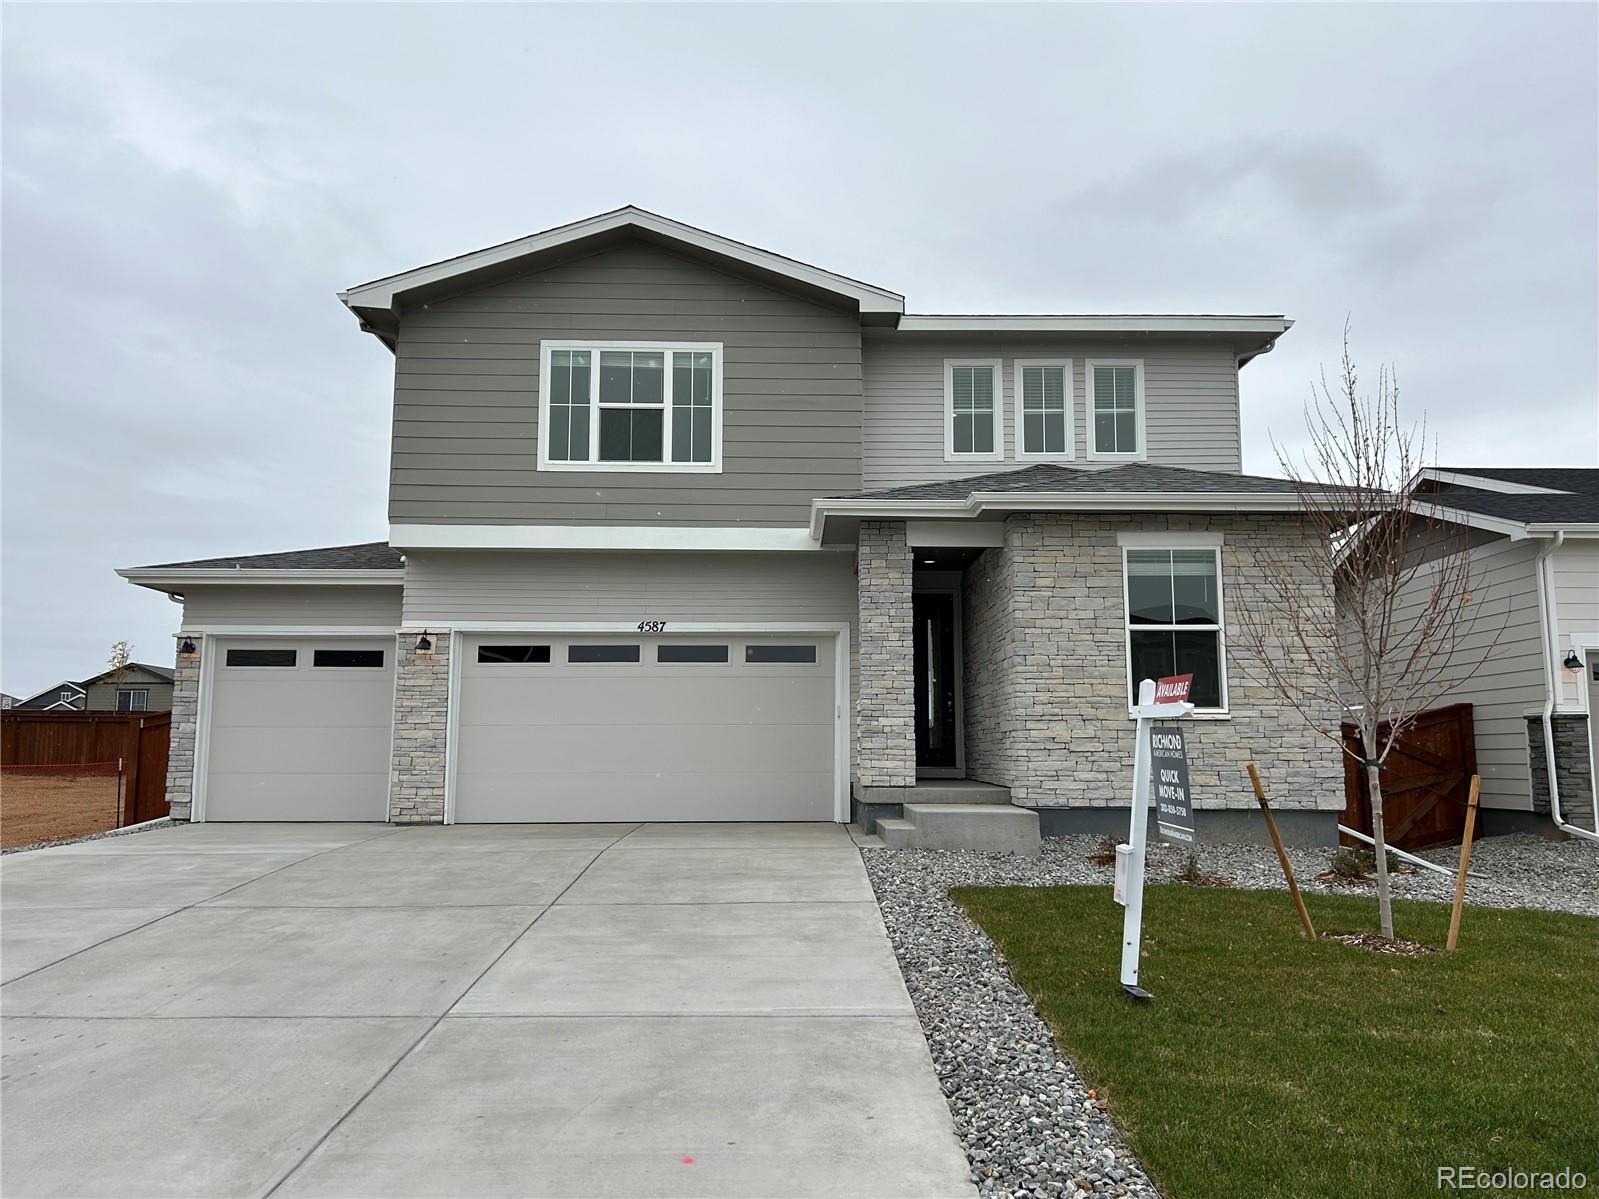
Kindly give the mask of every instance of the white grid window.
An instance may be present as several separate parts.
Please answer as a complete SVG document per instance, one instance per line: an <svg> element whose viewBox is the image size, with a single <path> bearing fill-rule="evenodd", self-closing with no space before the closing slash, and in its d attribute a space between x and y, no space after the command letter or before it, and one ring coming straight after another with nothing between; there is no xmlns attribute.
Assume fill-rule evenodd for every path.
<svg viewBox="0 0 1599 1199"><path fill-rule="evenodd" d="M1014 364L1014 391L1016 398L1016 455L1017 459L1069 459L1075 456L1074 436L1072 366L1070 360L1018 360Z"/></svg>
<svg viewBox="0 0 1599 1199"><path fill-rule="evenodd" d="M1137 360L1091 360L1085 364L1089 457L1128 460L1142 459L1145 455L1144 386L1143 363Z"/></svg>
<svg viewBox="0 0 1599 1199"><path fill-rule="evenodd" d="M999 460L1003 455L1001 419L1001 379L1000 362L993 360L945 360L945 461L984 460Z"/></svg>

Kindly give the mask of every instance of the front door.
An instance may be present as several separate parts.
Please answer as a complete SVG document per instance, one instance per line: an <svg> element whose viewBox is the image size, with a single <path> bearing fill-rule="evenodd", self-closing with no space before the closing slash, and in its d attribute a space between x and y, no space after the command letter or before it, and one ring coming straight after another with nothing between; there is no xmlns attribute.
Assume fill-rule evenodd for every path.
<svg viewBox="0 0 1599 1199"><path fill-rule="evenodd" d="M916 741L918 770L938 772L953 771L958 765L956 715L956 611L953 593L914 594L914 673L916 693Z"/></svg>

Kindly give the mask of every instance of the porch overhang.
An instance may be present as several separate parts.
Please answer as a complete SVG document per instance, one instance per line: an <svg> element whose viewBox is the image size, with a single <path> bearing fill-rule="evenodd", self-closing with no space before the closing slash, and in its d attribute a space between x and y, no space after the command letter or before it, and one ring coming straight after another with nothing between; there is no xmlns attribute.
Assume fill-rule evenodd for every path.
<svg viewBox="0 0 1599 1199"><path fill-rule="evenodd" d="M818 543L853 539L862 520L970 521L1003 516L1018 512L1284 514L1306 511L1306 504L1297 492L1266 493L1258 492L977 492L959 498L875 499L863 497L819 498L812 502L811 535Z"/></svg>

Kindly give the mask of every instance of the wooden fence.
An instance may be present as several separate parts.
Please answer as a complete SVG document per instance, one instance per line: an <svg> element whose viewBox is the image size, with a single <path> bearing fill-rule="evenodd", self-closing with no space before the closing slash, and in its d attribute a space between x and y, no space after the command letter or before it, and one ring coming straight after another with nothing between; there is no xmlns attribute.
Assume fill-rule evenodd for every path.
<svg viewBox="0 0 1599 1199"><path fill-rule="evenodd" d="M1470 777L1477 772L1472 704L1461 704L1429 710L1403 731L1389 756L1382 772L1386 840L1391 846L1410 851L1460 842L1463 836ZM1369 789L1365 773L1347 753L1344 758L1346 806L1339 823L1372 835L1372 819ZM1343 725L1345 744L1358 755L1360 742L1356 725ZM1387 742L1388 726L1379 729L1380 740ZM1353 846L1360 844L1345 835L1342 843Z"/></svg>
<svg viewBox="0 0 1599 1199"><path fill-rule="evenodd" d="M0 765L57 765L122 762L124 799L121 824L128 826L168 815L165 791L171 722L171 713L128 713L72 711L19 711L12 709L0 713Z"/></svg>

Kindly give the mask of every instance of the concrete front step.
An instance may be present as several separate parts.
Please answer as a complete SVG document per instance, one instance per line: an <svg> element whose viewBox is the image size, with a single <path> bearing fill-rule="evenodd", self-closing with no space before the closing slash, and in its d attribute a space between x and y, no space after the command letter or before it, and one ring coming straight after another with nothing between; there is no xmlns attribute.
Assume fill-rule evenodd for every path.
<svg viewBox="0 0 1599 1199"><path fill-rule="evenodd" d="M917 804L1006 805L1010 804L1010 792L1008 788L996 785L966 780L920 780L910 790L905 802Z"/></svg>
<svg viewBox="0 0 1599 1199"><path fill-rule="evenodd" d="M932 804L905 804L902 817L878 819L876 830L886 847L1007 852L1032 857L1040 852L1039 820L1036 812L1009 805L936 803Z"/></svg>

